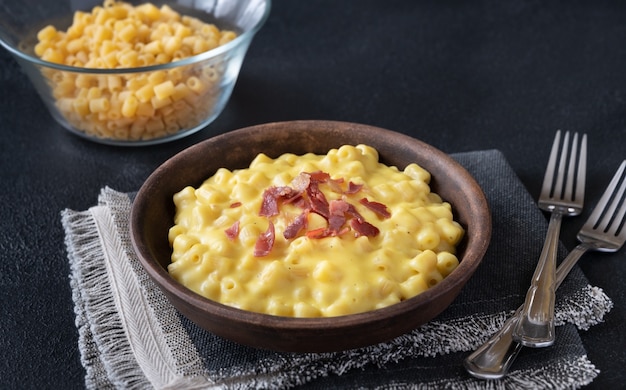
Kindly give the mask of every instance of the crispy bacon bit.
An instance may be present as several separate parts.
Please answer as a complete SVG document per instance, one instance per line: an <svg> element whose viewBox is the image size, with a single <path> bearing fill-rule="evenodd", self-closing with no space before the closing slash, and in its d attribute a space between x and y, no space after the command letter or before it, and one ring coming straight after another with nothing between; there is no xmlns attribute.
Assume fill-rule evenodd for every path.
<svg viewBox="0 0 626 390"><path fill-rule="evenodd" d="M280 186L278 187L272 187L274 196L278 199L283 198L288 199L292 197L297 195L294 190L294 189L288 186Z"/></svg>
<svg viewBox="0 0 626 390"><path fill-rule="evenodd" d="M264 191L262 200L261 209L260 207L259 215L268 217L273 216L279 214L277 197L275 196L274 191L275 187L270 187Z"/></svg>
<svg viewBox="0 0 626 390"><path fill-rule="evenodd" d="M359 222L363 222L365 220L364 218L356 209L353 204L348 204L348 208L347 213L358 220Z"/></svg>
<svg viewBox="0 0 626 390"><path fill-rule="evenodd" d="M281 198L286 198L290 197L293 193L293 189L284 185L283 187L269 187L264 191L263 196L261 207L259 211L259 216L265 216L270 217L279 214L278 201Z"/></svg>
<svg viewBox="0 0 626 390"><path fill-rule="evenodd" d="M330 215L328 219L328 228L330 235L337 235L340 231L346 221L345 213L347 213L350 207L349 203L343 200L331 200L329 205L329 209Z"/></svg>
<svg viewBox="0 0 626 390"><path fill-rule="evenodd" d="M236 221L232 226L225 230L225 232L227 236L230 240L234 240L238 237L239 231L240 221Z"/></svg>
<svg viewBox="0 0 626 390"><path fill-rule="evenodd" d="M342 228L346 221L346 217L342 214L340 215L331 215L328 220L328 229L329 235L335 236L339 234Z"/></svg>
<svg viewBox="0 0 626 390"><path fill-rule="evenodd" d="M329 204L329 211L331 215L343 215L346 213L350 210L350 204L344 200L338 199L340 200L331 200Z"/></svg>
<svg viewBox="0 0 626 390"><path fill-rule="evenodd" d="M311 205L308 199L302 196L299 196L291 199L289 202L285 202L285 203L289 203L294 205L294 206L298 207L303 210L307 211L311 210Z"/></svg>
<svg viewBox="0 0 626 390"><path fill-rule="evenodd" d="M300 204L300 200L302 199L302 195L294 192L294 193L289 196L288 198L284 198L283 200L283 204L293 204L297 206Z"/></svg>
<svg viewBox="0 0 626 390"><path fill-rule="evenodd" d="M327 182L327 183L333 191L337 193L341 193L344 192L342 186L343 182L344 182L343 178L338 179L334 179L330 178Z"/></svg>
<svg viewBox="0 0 626 390"><path fill-rule="evenodd" d="M349 194L354 194L358 192L362 189L363 185L364 184L356 184L350 181L348 185L348 187L344 192L344 193Z"/></svg>
<svg viewBox="0 0 626 390"><path fill-rule="evenodd" d="M261 207L259 211L259 215L269 217L279 214L279 200L283 200L284 203L289 203L297 201L301 196L302 193L289 186L285 186L273 187L275 186L267 188L264 192Z"/></svg>
<svg viewBox="0 0 626 390"><path fill-rule="evenodd" d="M312 211L317 213L327 219L328 219L330 215L328 202L323 192L320 190L317 182L312 181L306 191L307 195L308 195Z"/></svg>
<svg viewBox="0 0 626 390"><path fill-rule="evenodd" d="M357 219L350 219L350 225L355 232L356 236L363 236L374 237L378 235L380 230L373 225L365 221L360 221Z"/></svg>
<svg viewBox="0 0 626 390"><path fill-rule="evenodd" d="M241 206L243 204L240 202L235 202L231 204L230 207L231 208L236 208Z"/></svg>
<svg viewBox="0 0 626 390"><path fill-rule="evenodd" d="M300 194L304 193L309 186L311 181L311 175L307 173L303 172L301 173L295 177L290 184L293 189Z"/></svg>
<svg viewBox="0 0 626 390"><path fill-rule="evenodd" d="M327 172L320 171L316 171L308 174L313 182L322 183L327 183L334 192L340 193L344 192L343 191L340 185L344 183L344 178L332 179Z"/></svg>
<svg viewBox="0 0 626 390"><path fill-rule="evenodd" d="M381 203L372 201L370 201L366 198L361 198L360 203L378 215L384 218L389 218L391 215L389 211L385 205Z"/></svg>
<svg viewBox="0 0 626 390"><path fill-rule="evenodd" d="M352 204L343 199L337 199L328 201L324 193L320 189L320 184L325 183L330 189L338 194L355 194L362 190L363 185L349 182L346 189L341 188L345 179L332 179L328 173L320 171L310 173L302 172L292 180L289 186L275 186L267 188L264 192L259 215L269 218L280 214L279 204L291 204L303 210L301 214L285 227L283 234L284 238L288 240L297 237L307 226L308 213L313 212L325 218L328 223L326 227L306 231L305 236L314 239L343 235L353 229L357 237L362 236L374 237L380 233L379 229L367 222ZM270 220L267 231L260 235L255 245L254 255L258 257L265 256L271 252L275 239L275 230L274 225ZM380 216L388 219L391 215L385 205L362 198L359 202ZM238 222L225 231L227 235L233 239L238 235L239 226ZM241 207L241 202L234 202L231 207Z"/></svg>
<svg viewBox="0 0 626 390"><path fill-rule="evenodd" d="M319 239L320 238L328 237L328 232L327 228L321 227L323 228L319 228L312 230L306 232L306 236L309 238Z"/></svg>
<svg viewBox="0 0 626 390"><path fill-rule="evenodd" d="M321 171L315 171L317 172L308 173L311 179L312 180L317 182L324 183L330 180L330 176L328 173Z"/></svg>
<svg viewBox="0 0 626 390"><path fill-rule="evenodd" d="M269 225L267 231L259 235L259 237L255 244L254 253L253 253L255 257L262 257L268 255L271 251L273 247L275 239L275 231L274 224L269 220Z"/></svg>
<svg viewBox="0 0 626 390"><path fill-rule="evenodd" d="M291 239L297 236L300 231L306 228L308 212L306 211L295 218L293 222L286 227L283 235L285 239Z"/></svg>

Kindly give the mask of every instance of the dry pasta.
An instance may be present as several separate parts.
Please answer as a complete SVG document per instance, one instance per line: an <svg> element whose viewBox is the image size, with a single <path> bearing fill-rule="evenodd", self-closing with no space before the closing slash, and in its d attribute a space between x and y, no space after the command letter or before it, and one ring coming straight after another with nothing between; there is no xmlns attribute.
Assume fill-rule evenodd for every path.
<svg viewBox="0 0 626 390"><path fill-rule="evenodd" d="M217 60L214 64L191 65L167 70L109 75L99 75L47 69L43 72L49 81L57 109L72 126L92 136L125 140L151 139L197 126L212 113L220 90L220 81L224 73L223 64ZM147 3L136 6L112 0L105 0L102 6L96 6L89 12L75 11L71 27L63 32L50 25L39 31L34 51L42 60L75 67L99 69L125 69L171 63L215 48L236 38L236 34L189 16L182 15L166 5L160 7Z"/></svg>
<svg viewBox="0 0 626 390"><path fill-rule="evenodd" d="M284 316L309 317L346 315L385 307L417 295L440 282L457 267L456 247L465 231L453 218L451 206L429 189L430 173L413 163L402 170L379 163L377 150L367 145L350 146L346 145L322 155L307 154L300 156L285 154L275 159L259 154L248 168L232 171L222 168L197 188L186 187L173 196L176 209L174 225L169 232L172 255L168 271L177 280L192 290L210 299L246 310Z"/></svg>

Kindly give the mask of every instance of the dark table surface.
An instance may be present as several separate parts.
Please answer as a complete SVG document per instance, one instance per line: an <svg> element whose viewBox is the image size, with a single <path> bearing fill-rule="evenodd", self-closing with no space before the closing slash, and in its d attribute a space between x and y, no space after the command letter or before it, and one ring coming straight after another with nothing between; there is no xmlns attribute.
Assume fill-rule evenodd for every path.
<svg viewBox="0 0 626 390"><path fill-rule="evenodd" d="M0 273L0 388L82 388L84 372L80 363L60 211L65 208L82 210L94 205L101 188L107 185L119 191L136 191L151 172L174 153L211 136L253 124L296 119L323 119L359 122L406 133L448 153L499 148L532 195L537 198L553 134L558 129L586 132L589 136L588 205L593 205L626 153L626 1L551 1L513 0L488 2L371 0L349 1L319 0L297 1L275 0L270 18L252 43L230 102L221 116L207 128L187 138L162 145L137 148L112 147L89 142L70 134L52 120L30 83L6 50L0 50ZM623 388L626 378L626 256L623 250L616 254L588 254L579 263L592 284L601 287L616 305L603 322L581 333L590 360L602 371L589 388ZM576 244L575 236L590 208L580 217L563 220L562 240L569 250Z"/></svg>

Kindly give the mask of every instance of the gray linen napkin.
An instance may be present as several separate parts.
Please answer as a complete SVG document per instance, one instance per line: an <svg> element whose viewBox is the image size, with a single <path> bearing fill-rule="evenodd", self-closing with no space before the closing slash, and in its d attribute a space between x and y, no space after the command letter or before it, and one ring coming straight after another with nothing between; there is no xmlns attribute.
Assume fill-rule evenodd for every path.
<svg viewBox="0 0 626 390"><path fill-rule="evenodd" d="M400 389L460 388L464 389L525 387L540 388L578 388L590 383L600 373L587 357L577 331L598 323L612 307L612 302L599 288L590 286L579 268L575 268L559 290L557 298L557 341L553 347L540 349L524 349L507 377L501 380L485 381L470 377L461 366L463 358L495 332L522 302L543 243L547 221L499 151L491 150L452 155L476 178L484 190L492 211L493 233L491 244L481 266L452 305L432 322L393 340L369 347L334 353L312 354L280 353L250 348L220 338L201 329L178 313L149 279L136 258L130 242L128 222L132 196L104 187L97 205L85 211L64 210L61 214L65 231L82 364L86 370L86 388L287 388L299 386L313 389L330 387ZM560 247L559 258L565 257L565 250Z"/></svg>

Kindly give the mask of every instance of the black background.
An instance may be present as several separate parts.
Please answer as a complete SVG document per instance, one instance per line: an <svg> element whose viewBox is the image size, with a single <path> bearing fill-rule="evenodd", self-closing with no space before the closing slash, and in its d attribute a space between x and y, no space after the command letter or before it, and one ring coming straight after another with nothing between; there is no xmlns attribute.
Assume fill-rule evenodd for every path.
<svg viewBox="0 0 626 390"><path fill-rule="evenodd" d="M589 135L589 161L586 214L563 220L562 240L570 250L576 244L575 235L626 153L626 3L619 1L437 1L363 0L355 1L313 0L303 1L275 0L270 17L251 45L231 100L222 115L206 129L187 138L163 145L137 148L114 147L88 142L67 132L52 120L30 83L6 50L0 50L0 306L0 388L82 388L84 371L80 363L60 211L65 208L82 210L94 205L101 188L107 185L119 191L136 191L151 171L176 152L214 135L257 123L298 119L323 119L359 122L409 134L448 153L499 148L533 196L537 198L554 131L558 129L585 132ZM623 250L617 254L588 254L579 263L592 284L603 288L616 304L603 323L581 333L590 360L602 371L589 388L623 388L626 351L626 258Z"/></svg>

